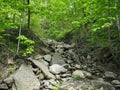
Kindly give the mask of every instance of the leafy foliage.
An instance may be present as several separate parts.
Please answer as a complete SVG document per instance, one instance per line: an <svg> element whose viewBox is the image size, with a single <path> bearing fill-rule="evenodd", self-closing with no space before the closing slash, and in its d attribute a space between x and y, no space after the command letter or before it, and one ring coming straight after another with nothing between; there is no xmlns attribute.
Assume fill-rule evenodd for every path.
<svg viewBox="0 0 120 90"><path fill-rule="evenodd" d="M19 38L21 42L20 42L23 47L24 48L26 49L22 50L22 56L25 56L33 53L34 51L34 46L35 42L34 41L29 39L23 35L19 35L21 36L17 37L18 40Z"/></svg>

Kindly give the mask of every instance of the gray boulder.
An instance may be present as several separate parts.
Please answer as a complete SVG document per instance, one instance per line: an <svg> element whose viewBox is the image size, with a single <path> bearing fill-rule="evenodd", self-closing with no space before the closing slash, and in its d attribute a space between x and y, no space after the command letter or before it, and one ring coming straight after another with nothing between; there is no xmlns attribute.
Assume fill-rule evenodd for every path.
<svg viewBox="0 0 120 90"><path fill-rule="evenodd" d="M44 58L45 60L50 62L52 57L50 56L52 55L44 55Z"/></svg>
<svg viewBox="0 0 120 90"><path fill-rule="evenodd" d="M61 66L58 64L52 64L54 65L50 66L50 72L52 72L54 74L58 74L67 72L67 68L66 70L63 66Z"/></svg>
<svg viewBox="0 0 120 90"><path fill-rule="evenodd" d="M61 90L115 90L115 89L110 83L102 81L93 80L89 81L91 80L87 80L85 81L70 81L64 82L62 86L61 85Z"/></svg>
<svg viewBox="0 0 120 90"><path fill-rule="evenodd" d="M72 74L74 78L76 77L85 78L85 76L83 72L84 71L78 70L77 70L72 73Z"/></svg>
<svg viewBox="0 0 120 90"><path fill-rule="evenodd" d="M118 80L113 80L111 83L115 85L120 85L120 81Z"/></svg>
<svg viewBox="0 0 120 90"><path fill-rule="evenodd" d="M54 54L53 54L52 58L51 65L54 64L64 65L65 63L64 58L62 58L62 56L60 54L56 53Z"/></svg>
<svg viewBox="0 0 120 90"><path fill-rule="evenodd" d="M106 71L105 74L105 78L109 80L111 80L115 79L116 75L115 73L108 71Z"/></svg>
<svg viewBox="0 0 120 90"><path fill-rule="evenodd" d="M48 66L44 63L42 62L40 62L36 60L31 59L31 60L37 67L41 69L41 70L47 79L48 78L54 78L55 80L55 76L49 72Z"/></svg>
<svg viewBox="0 0 120 90"><path fill-rule="evenodd" d="M21 66L17 71L14 76L14 83L15 87L12 87L16 90L39 90L40 86L39 80L37 78L34 74L32 70L32 67L30 65L26 65L22 64Z"/></svg>
<svg viewBox="0 0 120 90"><path fill-rule="evenodd" d="M8 86L7 85L3 83L4 84L0 84L0 90L8 90Z"/></svg>

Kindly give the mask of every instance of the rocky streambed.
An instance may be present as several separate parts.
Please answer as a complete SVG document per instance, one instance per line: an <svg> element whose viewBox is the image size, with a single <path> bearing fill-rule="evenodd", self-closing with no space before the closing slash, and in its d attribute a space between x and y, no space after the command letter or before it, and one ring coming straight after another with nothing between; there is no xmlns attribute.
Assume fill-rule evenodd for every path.
<svg viewBox="0 0 120 90"><path fill-rule="evenodd" d="M32 57L27 58L27 61L25 61L29 63L22 63L18 69L12 74L0 80L0 90L120 90L120 75L112 71L106 70L103 68L98 64L93 61L92 62L92 57L89 55L86 56L88 57L84 57L87 62L87 64L83 64L79 62L78 63L76 52L75 54L74 44L69 45L62 42L56 42L55 40L51 40L47 39L49 40L43 40L47 48L44 48L44 50L45 54L43 55L39 54Z"/></svg>

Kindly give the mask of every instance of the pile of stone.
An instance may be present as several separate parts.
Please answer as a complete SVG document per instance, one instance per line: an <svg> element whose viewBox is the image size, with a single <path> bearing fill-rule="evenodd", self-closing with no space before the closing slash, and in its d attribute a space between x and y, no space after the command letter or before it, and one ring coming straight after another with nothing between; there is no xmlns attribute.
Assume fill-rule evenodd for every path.
<svg viewBox="0 0 120 90"><path fill-rule="evenodd" d="M74 44L71 45L63 43L64 42L57 42L53 40L43 40L48 49L45 55L37 55L33 57L28 58L26 62L30 62L30 64L21 64L21 65L18 70L8 77L0 81L0 90L115 90L115 88L120 88L120 81L115 78L118 77L115 73L109 71L101 72L103 70L97 69L99 68L93 69L96 67L92 68L87 67L89 66L83 65L81 64L76 61L77 57L77 56L74 51ZM85 59L90 59L90 56L89 56ZM94 75L102 76L100 77L98 77ZM106 80L109 80L109 82L106 82Z"/></svg>

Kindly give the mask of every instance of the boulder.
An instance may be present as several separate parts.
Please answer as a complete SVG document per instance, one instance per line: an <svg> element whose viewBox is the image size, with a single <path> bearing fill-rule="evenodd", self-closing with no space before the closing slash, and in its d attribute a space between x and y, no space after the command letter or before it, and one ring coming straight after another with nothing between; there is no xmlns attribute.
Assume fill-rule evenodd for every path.
<svg viewBox="0 0 120 90"><path fill-rule="evenodd" d="M61 66L58 64L52 64L54 65L50 66L50 72L52 72L54 74L58 74L67 72L67 68L66 70L63 66Z"/></svg>
<svg viewBox="0 0 120 90"><path fill-rule="evenodd" d="M85 76L83 72L84 71L78 70L77 70L72 73L72 74L74 78L76 77L85 78Z"/></svg>
<svg viewBox="0 0 120 90"><path fill-rule="evenodd" d="M44 63L40 62L37 60L35 60L31 59L31 60L37 67L41 69L41 70L47 79L48 78L54 78L55 79L54 75L49 72L48 66Z"/></svg>
<svg viewBox="0 0 120 90"><path fill-rule="evenodd" d="M11 75L7 78L4 79L4 82L10 87L12 87L13 82L14 74Z"/></svg>
<svg viewBox="0 0 120 90"><path fill-rule="evenodd" d="M111 80L115 79L116 75L115 73L108 71L106 71L105 74L105 78L109 80Z"/></svg>
<svg viewBox="0 0 120 90"><path fill-rule="evenodd" d="M101 81L93 80L89 81L91 80L85 80L87 81L83 80L85 81L68 81L63 83L61 87L61 90L71 90L72 87L72 90L115 90L115 89L110 83Z"/></svg>
<svg viewBox="0 0 120 90"><path fill-rule="evenodd" d="M62 58L62 56L60 54L56 53L54 54L53 54L52 58L51 65L54 64L64 65L65 63L64 58Z"/></svg>
<svg viewBox="0 0 120 90"><path fill-rule="evenodd" d="M118 80L113 80L111 83L115 85L120 85L120 81Z"/></svg>
<svg viewBox="0 0 120 90"><path fill-rule="evenodd" d="M8 90L8 86L7 85L3 83L4 84L0 84L0 90Z"/></svg>
<svg viewBox="0 0 120 90"><path fill-rule="evenodd" d="M43 56L39 54L35 56L34 55L34 59L39 60L37 59L42 59L43 57Z"/></svg>
<svg viewBox="0 0 120 90"><path fill-rule="evenodd" d="M26 65L22 64L15 74L14 77L14 83L15 87L12 87L16 90L39 90L40 86L39 80L37 78L34 74L32 70L32 67L30 65Z"/></svg>
<svg viewBox="0 0 120 90"><path fill-rule="evenodd" d="M44 55L44 58L45 60L50 62L52 57L50 56L52 55Z"/></svg>

